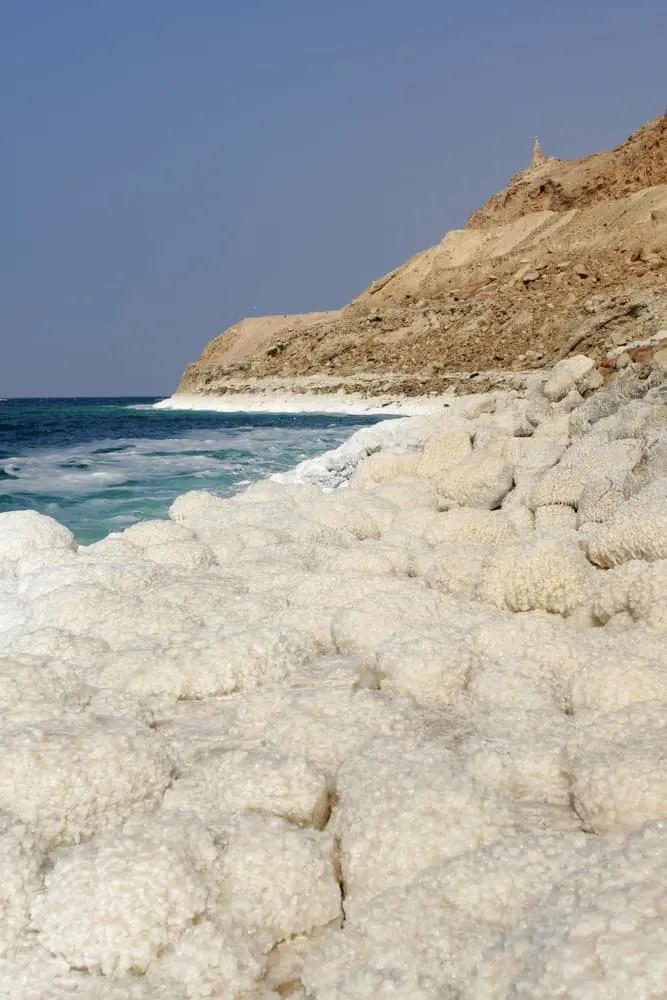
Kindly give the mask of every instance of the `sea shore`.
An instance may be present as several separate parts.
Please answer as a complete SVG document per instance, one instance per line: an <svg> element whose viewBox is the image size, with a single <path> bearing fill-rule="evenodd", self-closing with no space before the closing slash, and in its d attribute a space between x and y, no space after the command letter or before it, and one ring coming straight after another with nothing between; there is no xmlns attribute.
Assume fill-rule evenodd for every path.
<svg viewBox="0 0 667 1000"><path fill-rule="evenodd" d="M484 392L401 402L398 392L381 411L399 417L363 428L338 449L226 499L200 489L175 500L168 520L142 522L89 546L78 546L67 528L33 511L0 513L0 991L20 1000L37 997L134 1000L224 997L233 1000L481 1000L657 997L667 992L667 759L667 379L659 365L632 363L610 376L581 354L544 371ZM336 393L315 395L319 404L369 406Z"/></svg>

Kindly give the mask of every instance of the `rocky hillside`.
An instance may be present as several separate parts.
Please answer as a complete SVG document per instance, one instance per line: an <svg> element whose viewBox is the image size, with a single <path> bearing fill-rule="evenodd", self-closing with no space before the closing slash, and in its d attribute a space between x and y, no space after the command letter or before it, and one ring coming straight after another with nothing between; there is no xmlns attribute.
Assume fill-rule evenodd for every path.
<svg viewBox="0 0 667 1000"><path fill-rule="evenodd" d="M219 393L248 390L268 385L308 390L423 393L440 391L451 386L455 373L483 373L487 384L495 372L517 372L548 365L576 351L602 359L621 344L653 336L667 324L667 113L643 126L618 148L571 162L543 156L536 143L532 164L471 216L465 229L447 233L443 240L376 281L345 308L332 312L245 320L216 337L183 375L178 392Z"/></svg>

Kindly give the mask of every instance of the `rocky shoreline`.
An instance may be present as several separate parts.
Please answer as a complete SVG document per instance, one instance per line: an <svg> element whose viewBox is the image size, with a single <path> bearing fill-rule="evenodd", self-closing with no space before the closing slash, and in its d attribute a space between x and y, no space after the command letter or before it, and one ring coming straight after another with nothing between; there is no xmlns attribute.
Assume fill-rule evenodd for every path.
<svg viewBox="0 0 667 1000"><path fill-rule="evenodd" d="M358 431L343 448L226 500L201 489L177 498L166 521L146 521L89 546L77 546L71 531L31 510L0 514L0 980L17 1000L40 996L94 1000L194 1000L223 995L231 1000L390 1000L508 1000L515 997L661 997L667 990L664 919L667 907L667 378L661 366L629 362L603 385L595 360L578 355L539 375L526 389L446 397L437 413L382 422ZM327 493L315 487L323 472L341 485Z"/></svg>

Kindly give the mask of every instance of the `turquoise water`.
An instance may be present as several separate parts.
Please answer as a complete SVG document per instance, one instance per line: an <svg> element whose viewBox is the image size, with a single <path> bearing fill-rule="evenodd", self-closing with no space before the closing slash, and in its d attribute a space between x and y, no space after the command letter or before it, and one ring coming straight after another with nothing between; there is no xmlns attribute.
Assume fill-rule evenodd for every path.
<svg viewBox="0 0 667 1000"><path fill-rule="evenodd" d="M0 512L30 507L58 519L72 529L80 542L91 542L141 519L165 516L172 499L188 490L205 488L227 496L253 481L290 468L303 460L338 446L358 428L378 421L378 416L350 416L321 414L245 413L157 410L152 407L156 399L0 399Z"/></svg>

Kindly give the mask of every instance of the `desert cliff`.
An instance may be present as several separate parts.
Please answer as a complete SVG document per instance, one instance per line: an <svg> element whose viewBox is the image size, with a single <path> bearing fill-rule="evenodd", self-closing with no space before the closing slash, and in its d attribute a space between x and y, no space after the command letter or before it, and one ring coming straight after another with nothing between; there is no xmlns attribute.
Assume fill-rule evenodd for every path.
<svg viewBox="0 0 667 1000"><path fill-rule="evenodd" d="M197 361L186 368L177 392L222 394L270 387L306 391L361 391L369 395L387 392L429 394L476 382L482 389L514 374L549 365L573 352L583 352L602 362L625 343L650 338L667 326L667 112L639 129L617 148L570 161L544 155L536 141L532 163L470 216L465 229L448 232L442 240L377 280L343 309L328 312L245 319L211 341Z"/></svg>

